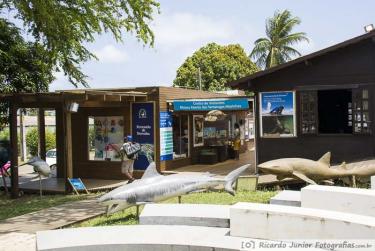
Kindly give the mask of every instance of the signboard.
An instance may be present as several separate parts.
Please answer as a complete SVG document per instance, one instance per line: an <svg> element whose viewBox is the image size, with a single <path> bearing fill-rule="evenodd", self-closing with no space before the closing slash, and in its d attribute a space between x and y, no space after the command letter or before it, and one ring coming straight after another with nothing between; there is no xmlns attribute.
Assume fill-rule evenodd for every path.
<svg viewBox="0 0 375 251"><path fill-rule="evenodd" d="M285 92L270 92L260 93L260 131L261 137L291 137L296 136L295 96L293 91L287 91Z"/></svg>
<svg viewBox="0 0 375 251"><path fill-rule="evenodd" d="M203 146L204 144L204 134L203 130L204 126L204 116L202 115L193 115L193 143L194 147Z"/></svg>
<svg viewBox="0 0 375 251"><path fill-rule="evenodd" d="M80 178L68 178L68 180L74 190L78 195L79 193L79 191L85 191L87 194L88 192L85 186Z"/></svg>
<svg viewBox="0 0 375 251"><path fill-rule="evenodd" d="M172 160L173 158L173 130L172 125L173 127L172 113L170 112L160 112L160 159L161 161Z"/></svg>
<svg viewBox="0 0 375 251"><path fill-rule="evenodd" d="M249 106L248 99L244 98L242 99L218 99L196 100L189 100L185 101L181 100L177 100L173 101L173 107L174 111L199 111L222 110L245 110L249 109Z"/></svg>
<svg viewBox="0 0 375 251"><path fill-rule="evenodd" d="M153 146L154 142L154 104L149 102L150 103L132 103L132 132L133 140L138 143L142 145L147 144ZM149 164L146 157L141 154L134 164L134 169L139 170L145 170Z"/></svg>

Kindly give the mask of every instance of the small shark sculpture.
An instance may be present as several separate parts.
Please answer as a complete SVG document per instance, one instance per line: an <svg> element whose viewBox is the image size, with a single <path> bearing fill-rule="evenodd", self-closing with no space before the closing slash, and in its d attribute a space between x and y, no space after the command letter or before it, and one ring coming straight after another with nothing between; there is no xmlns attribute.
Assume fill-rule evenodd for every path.
<svg viewBox="0 0 375 251"><path fill-rule="evenodd" d="M35 156L27 162L19 166L28 165L34 166L33 167L35 172L36 172L40 175L47 177L51 174L51 170L50 167L46 161L37 156Z"/></svg>
<svg viewBox="0 0 375 251"><path fill-rule="evenodd" d="M349 176L355 175L355 169L349 170L345 168L345 163L336 169L330 168L331 153L327 151L318 161L314 161L309 159L299 158L285 158L268 161L258 165L259 168L263 173L276 175L278 180L284 179L288 177L300 179L308 183L313 184L317 184L316 181L327 181L334 178L348 177Z"/></svg>
<svg viewBox="0 0 375 251"><path fill-rule="evenodd" d="M223 183L225 191L234 196L233 184L238 178L250 165L250 164L240 167L230 173L224 178L215 177L209 173L196 175L190 174L174 174L165 176L158 173L154 161L148 167L140 180L137 180L132 183L124 185L106 194L99 198L99 202L107 206L107 215L114 213L132 206L148 203L163 201L170 198L186 194L197 191L213 188Z"/></svg>

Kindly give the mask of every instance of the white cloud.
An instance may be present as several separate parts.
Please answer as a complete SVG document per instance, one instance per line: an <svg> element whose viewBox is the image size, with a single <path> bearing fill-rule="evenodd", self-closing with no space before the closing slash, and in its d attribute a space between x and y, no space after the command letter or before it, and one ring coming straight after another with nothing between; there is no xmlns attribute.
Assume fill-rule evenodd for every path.
<svg viewBox="0 0 375 251"><path fill-rule="evenodd" d="M302 55L303 56L312 53L317 50L316 46L313 40L312 39L308 39L311 41L307 42L303 42L299 43L292 47L299 51Z"/></svg>
<svg viewBox="0 0 375 251"><path fill-rule="evenodd" d="M106 63L122 63L128 60L128 56L125 52L125 51L119 49L113 45L111 44L109 44L98 50L94 51L94 54L99 58L99 62Z"/></svg>
<svg viewBox="0 0 375 251"><path fill-rule="evenodd" d="M175 47L201 45L213 41L229 41L235 34L233 25L229 21L196 14L186 13L175 13L170 15L162 15L157 18L153 24L153 30L155 34L155 39L156 45L159 45L169 47Z"/></svg>

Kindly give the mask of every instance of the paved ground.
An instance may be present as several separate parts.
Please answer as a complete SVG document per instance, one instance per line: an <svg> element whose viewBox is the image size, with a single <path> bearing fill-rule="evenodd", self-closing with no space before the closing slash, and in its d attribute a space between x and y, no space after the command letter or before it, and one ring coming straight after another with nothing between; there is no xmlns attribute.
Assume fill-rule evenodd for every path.
<svg viewBox="0 0 375 251"><path fill-rule="evenodd" d="M244 153L240 154L240 159L238 160L231 159L215 164L211 165L197 164L185 166L171 170L169 171L172 172L209 172L213 174L225 176L226 175L230 172L239 167L243 165L248 164L250 163L251 165L250 169L245 173L245 175L249 175L254 174L255 170L254 165L255 164L254 159L254 152L252 151L247 151Z"/></svg>
<svg viewBox="0 0 375 251"><path fill-rule="evenodd" d="M35 250L35 235L36 231L56 229L103 214L105 212L105 208L99 204L97 202L95 198L91 198L91 199L69 203L54 207L49 208L20 216L0 221L0 251L19 250L19 251L28 250Z"/></svg>
<svg viewBox="0 0 375 251"><path fill-rule="evenodd" d="M40 185L38 176L33 170L33 166L26 165L19 167L19 185L20 189L26 192L39 192L39 185ZM92 179L81 179L89 191L99 191L113 189L127 183L127 180L114 180ZM42 179L42 185L43 191L50 193L65 193L65 179L62 178L44 177ZM6 182L10 190L10 178L6 176ZM4 186L3 185L3 181L0 177L0 187Z"/></svg>

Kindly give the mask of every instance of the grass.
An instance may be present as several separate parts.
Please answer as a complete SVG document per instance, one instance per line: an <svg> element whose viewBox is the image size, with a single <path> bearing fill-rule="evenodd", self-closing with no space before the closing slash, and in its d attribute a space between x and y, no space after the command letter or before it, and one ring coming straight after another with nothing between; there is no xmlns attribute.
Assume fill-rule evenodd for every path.
<svg viewBox="0 0 375 251"><path fill-rule="evenodd" d="M31 195L25 194L20 198L16 199L12 199L0 193L0 220L3 220L9 218L18 216L36 211L47 208L63 204L63 203L76 201L84 199L88 196L85 195L43 195L42 200L39 195Z"/></svg>
<svg viewBox="0 0 375 251"><path fill-rule="evenodd" d="M232 196L225 192L205 192L189 194L182 197L182 203L193 204L233 204L237 202L245 202L268 203L270 199L277 193L273 191L249 191L241 190L236 193L236 196ZM76 224L70 227L88 227L99 226L122 225L131 225L138 224L138 220L136 216L136 208L132 207L120 212L114 214L107 217L106 215L101 216ZM163 202L164 203L178 203L178 198L174 198Z"/></svg>

